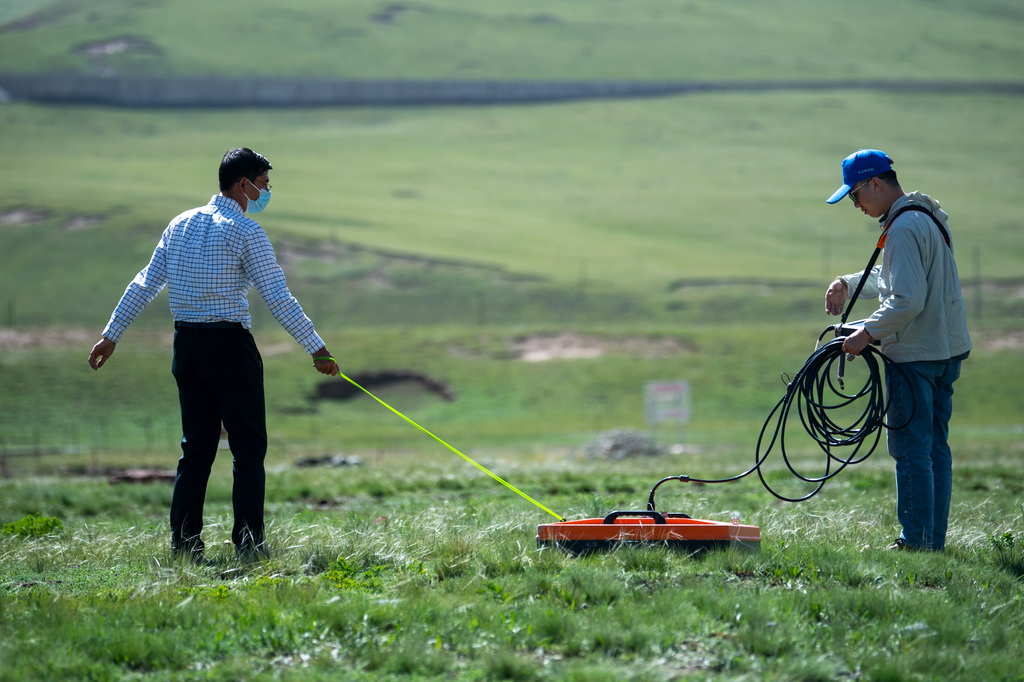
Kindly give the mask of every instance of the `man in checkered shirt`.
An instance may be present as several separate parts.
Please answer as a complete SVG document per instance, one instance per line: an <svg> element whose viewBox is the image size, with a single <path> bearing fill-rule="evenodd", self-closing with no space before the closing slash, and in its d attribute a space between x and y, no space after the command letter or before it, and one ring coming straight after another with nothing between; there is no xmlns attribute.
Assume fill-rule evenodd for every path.
<svg viewBox="0 0 1024 682"><path fill-rule="evenodd" d="M290 290L263 227L243 214L261 212L272 195L268 172L273 168L266 158L246 147L227 151L219 168L219 191L208 204L180 214L169 223L146 266L127 287L88 360L94 371L103 366L113 353L124 331L166 285L175 328L172 372L178 386L183 434L170 514L173 552L199 562L205 562L202 536L204 496L224 425L233 458L233 541L239 554L248 557L265 555L264 520L265 473L264 466L267 443L262 359L251 334L247 293L253 285L281 324L310 355L316 370L328 376L339 373L338 366Z"/></svg>

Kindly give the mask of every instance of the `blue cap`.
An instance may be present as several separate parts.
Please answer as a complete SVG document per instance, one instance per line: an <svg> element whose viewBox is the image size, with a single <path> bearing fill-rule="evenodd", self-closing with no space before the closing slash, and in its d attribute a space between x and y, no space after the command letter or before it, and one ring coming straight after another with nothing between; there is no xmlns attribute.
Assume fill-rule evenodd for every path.
<svg viewBox="0 0 1024 682"><path fill-rule="evenodd" d="M852 188L862 181L892 170L892 160L884 151L871 149L862 149L846 157L842 163L842 171L843 185L833 193L831 197L825 201L830 204L835 204L848 194Z"/></svg>

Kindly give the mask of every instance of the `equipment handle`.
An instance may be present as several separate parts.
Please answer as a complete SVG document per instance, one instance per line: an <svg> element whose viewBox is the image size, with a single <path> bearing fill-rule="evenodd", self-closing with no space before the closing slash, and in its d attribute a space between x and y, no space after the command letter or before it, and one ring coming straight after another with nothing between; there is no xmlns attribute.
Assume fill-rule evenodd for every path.
<svg viewBox="0 0 1024 682"><path fill-rule="evenodd" d="M653 518L656 524L666 524L665 516L661 513L656 511L646 511L613 511L606 516L603 521L604 524L613 524L618 517L623 516L641 516Z"/></svg>

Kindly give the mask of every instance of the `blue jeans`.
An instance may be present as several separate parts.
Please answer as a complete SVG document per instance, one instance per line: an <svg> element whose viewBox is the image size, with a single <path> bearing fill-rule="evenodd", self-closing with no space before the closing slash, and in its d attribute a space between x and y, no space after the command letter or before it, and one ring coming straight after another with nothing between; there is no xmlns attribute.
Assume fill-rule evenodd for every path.
<svg viewBox="0 0 1024 682"><path fill-rule="evenodd" d="M952 457L948 442L948 426L952 412L953 383L960 377L961 362L957 360L908 362L897 365L901 371L886 372L886 382L891 402L886 422L894 426L906 423L903 428L892 428L887 433L888 452L895 461L897 492L897 517L902 527L901 537L910 548L940 551L944 549L952 487Z"/></svg>

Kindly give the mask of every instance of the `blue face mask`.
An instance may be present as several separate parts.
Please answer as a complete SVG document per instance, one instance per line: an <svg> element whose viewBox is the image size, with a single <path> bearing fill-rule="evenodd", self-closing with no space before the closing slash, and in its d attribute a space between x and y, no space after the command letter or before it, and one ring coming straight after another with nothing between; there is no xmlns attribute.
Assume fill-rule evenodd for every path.
<svg viewBox="0 0 1024 682"><path fill-rule="evenodd" d="M250 181L248 182L259 191L259 197L254 200L248 199L247 207L244 212L251 213L258 213L264 210L268 204L271 198L271 193L270 189L261 189L255 186L255 184Z"/></svg>

